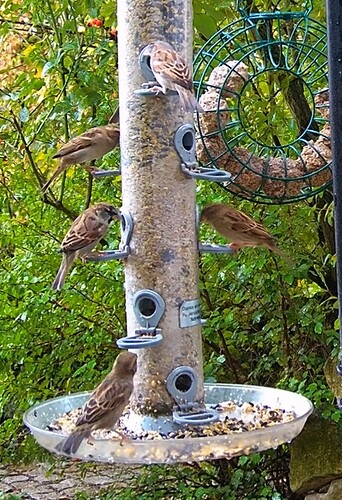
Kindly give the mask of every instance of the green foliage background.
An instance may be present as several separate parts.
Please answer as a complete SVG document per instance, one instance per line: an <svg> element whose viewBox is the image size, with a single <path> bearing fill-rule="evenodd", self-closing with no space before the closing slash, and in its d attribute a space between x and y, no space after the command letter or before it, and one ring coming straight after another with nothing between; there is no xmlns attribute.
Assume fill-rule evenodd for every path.
<svg viewBox="0 0 342 500"><path fill-rule="evenodd" d="M26 0L16 3L4 0L0 13L0 39L7 53L1 66L0 140L0 218L1 224L0 273L0 454L2 462L23 461L46 457L22 426L23 412L33 404L58 395L92 388L109 368L116 353L115 340L125 334L125 319L122 264L118 262L75 266L63 292L58 295L49 288L59 265L58 246L72 219L91 202L111 200L120 207L120 178L108 179L93 183L84 169L71 169L43 200L38 188L55 167L54 153L63 142L93 126L106 123L118 103L117 46L108 33L116 21L116 3L111 1ZM216 186L198 183L198 201L200 205L215 201L225 201L262 221L277 238L281 247L297 264L291 270L284 261L264 250L247 249L234 257L207 255L200 257L202 311L208 322L204 329L205 375L207 381L248 383L281 387L300 392L309 397L327 418L340 419L323 374L323 365L328 357L337 353L338 332L332 197L328 192L313 200L289 206L259 206L229 195ZM266 485L267 463L275 457L273 452L202 468L202 487L179 481L186 489L177 498L213 498L220 484L227 498L237 498L239 488L259 484L259 498L283 498L279 491ZM194 0L195 49L218 28L239 17L233 1L205 2ZM324 3L320 0L314 4L313 17L324 22ZM87 21L95 16L105 20L103 29L87 28ZM114 227L107 239L108 247L117 248L119 236ZM114 153L102 160L104 168L118 165L118 155ZM208 228L202 228L202 239L221 241ZM259 467L260 473L257 478L252 471ZM286 461L287 451L282 450L282 460ZM267 3L260 0L259 8Z"/></svg>

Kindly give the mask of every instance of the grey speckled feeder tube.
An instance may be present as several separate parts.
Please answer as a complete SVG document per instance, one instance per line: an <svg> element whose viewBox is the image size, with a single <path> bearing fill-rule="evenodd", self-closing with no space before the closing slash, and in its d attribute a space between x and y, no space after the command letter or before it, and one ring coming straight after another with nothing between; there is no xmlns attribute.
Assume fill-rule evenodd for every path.
<svg viewBox="0 0 342 500"><path fill-rule="evenodd" d="M125 266L125 284L128 336L133 336L140 326L133 311L133 295L144 288L158 292L165 301L166 310L158 326L162 330L163 342L156 347L140 349L136 351L139 357L138 367L131 407L141 413L153 415L170 414L174 403L167 391L165 381L169 373L175 368L182 365L192 367L198 377L195 401L201 402L203 398L203 381L200 319L191 327L180 327L180 307L184 302L199 299L197 255L197 240L195 218L195 181L182 174L179 157L174 146L175 131L184 123L192 123L193 117L182 110L178 95L151 97L140 96L134 93L145 80L138 62L140 51L150 42L157 40L166 40L192 64L192 3L188 0L118 0L119 66L120 120L123 210L132 214L134 227L131 243L131 255L127 258Z"/></svg>

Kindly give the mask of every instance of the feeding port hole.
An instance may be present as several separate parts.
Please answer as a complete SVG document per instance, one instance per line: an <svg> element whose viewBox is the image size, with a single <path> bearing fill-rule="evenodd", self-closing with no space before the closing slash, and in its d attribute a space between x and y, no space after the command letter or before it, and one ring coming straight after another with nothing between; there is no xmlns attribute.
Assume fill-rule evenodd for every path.
<svg viewBox="0 0 342 500"><path fill-rule="evenodd" d="M145 317L150 317L155 313L156 309L156 304L153 299L149 298L142 298L139 302L138 307L140 311L141 314Z"/></svg>
<svg viewBox="0 0 342 500"><path fill-rule="evenodd" d="M193 132L189 130L190 131L185 132L182 139L182 144L184 148L188 151L190 151L194 146L194 137Z"/></svg>
<svg viewBox="0 0 342 500"><path fill-rule="evenodd" d="M193 382L192 378L187 374L182 374L177 377L175 381L175 386L178 391L186 393L187 392L191 389Z"/></svg>

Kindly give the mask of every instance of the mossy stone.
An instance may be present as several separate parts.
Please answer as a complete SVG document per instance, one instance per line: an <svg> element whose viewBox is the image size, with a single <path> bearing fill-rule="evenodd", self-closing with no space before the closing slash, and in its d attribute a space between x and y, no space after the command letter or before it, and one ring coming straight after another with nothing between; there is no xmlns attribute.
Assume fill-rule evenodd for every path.
<svg viewBox="0 0 342 500"><path fill-rule="evenodd" d="M290 465L290 481L291 489L299 493L304 493L316 489L329 483L333 480L342 477L342 429L337 424L325 419L315 412L308 420L302 432L290 445L291 456Z"/></svg>
<svg viewBox="0 0 342 500"><path fill-rule="evenodd" d="M336 358L329 357L326 362L324 366L324 372L327 383L329 387L333 393L336 398L342 398L342 377L338 374L337 369L338 359Z"/></svg>

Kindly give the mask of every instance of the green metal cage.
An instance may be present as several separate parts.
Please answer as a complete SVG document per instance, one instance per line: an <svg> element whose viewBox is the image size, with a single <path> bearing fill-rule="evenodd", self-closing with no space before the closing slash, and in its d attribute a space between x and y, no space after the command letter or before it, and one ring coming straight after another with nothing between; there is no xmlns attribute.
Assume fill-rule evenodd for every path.
<svg viewBox="0 0 342 500"><path fill-rule="evenodd" d="M194 79L199 101L205 112L197 116L198 137L196 142L197 158L203 167L215 167L226 170L234 175L234 181L222 185L225 189L244 198L263 203L288 203L313 196L328 187L332 181L330 135L326 29L322 24L309 17L312 3L299 4L297 11L278 11L279 3L270 6L269 12L259 11L258 3L241 0L236 3L242 17L219 31L206 42L194 59Z"/></svg>

